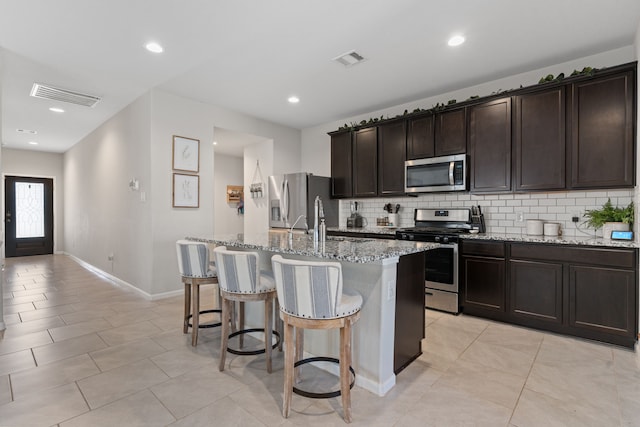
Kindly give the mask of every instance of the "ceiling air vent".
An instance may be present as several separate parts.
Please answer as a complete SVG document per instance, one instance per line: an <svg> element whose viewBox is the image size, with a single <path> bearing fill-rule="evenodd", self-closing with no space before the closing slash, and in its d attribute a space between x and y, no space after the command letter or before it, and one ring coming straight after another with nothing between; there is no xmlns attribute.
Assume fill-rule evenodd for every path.
<svg viewBox="0 0 640 427"><path fill-rule="evenodd" d="M102 98L94 96L71 91L42 84L34 83L30 95L34 97L70 103L88 107L93 107Z"/></svg>
<svg viewBox="0 0 640 427"><path fill-rule="evenodd" d="M363 62L365 59L363 56L352 50L352 51L342 54L332 59L346 67L350 67L359 63Z"/></svg>

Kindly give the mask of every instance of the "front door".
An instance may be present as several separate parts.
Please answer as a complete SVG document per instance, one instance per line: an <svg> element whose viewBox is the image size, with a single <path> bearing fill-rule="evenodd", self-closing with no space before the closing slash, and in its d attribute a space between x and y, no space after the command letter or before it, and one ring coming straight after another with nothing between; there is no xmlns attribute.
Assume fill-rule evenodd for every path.
<svg viewBox="0 0 640 427"><path fill-rule="evenodd" d="M53 254L53 179L5 176L5 229L6 233L5 252L6 257Z"/></svg>

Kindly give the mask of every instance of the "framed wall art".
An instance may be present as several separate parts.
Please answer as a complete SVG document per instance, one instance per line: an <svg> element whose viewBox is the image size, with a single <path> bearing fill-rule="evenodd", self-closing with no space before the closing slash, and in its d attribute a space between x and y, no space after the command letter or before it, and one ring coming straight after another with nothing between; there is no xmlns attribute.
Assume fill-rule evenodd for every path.
<svg viewBox="0 0 640 427"><path fill-rule="evenodd" d="M198 173L199 171L199 140L175 135L173 137L173 169L175 170Z"/></svg>
<svg viewBox="0 0 640 427"><path fill-rule="evenodd" d="M199 176L174 173L173 176L173 207L195 208L199 208Z"/></svg>

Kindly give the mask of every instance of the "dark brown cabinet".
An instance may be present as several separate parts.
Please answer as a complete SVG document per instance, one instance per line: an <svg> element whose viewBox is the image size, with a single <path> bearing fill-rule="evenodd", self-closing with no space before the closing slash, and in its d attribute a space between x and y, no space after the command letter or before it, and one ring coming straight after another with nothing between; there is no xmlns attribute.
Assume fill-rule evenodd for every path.
<svg viewBox="0 0 640 427"><path fill-rule="evenodd" d="M562 264L547 262L512 259L509 261L510 275L510 314L523 319L529 319L541 322L559 324L563 323L563 268Z"/></svg>
<svg viewBox="0 0 640 427"><path fill-rule="evenodd" d="M469 108L469 137L470 159L470 192L483 193L507 192L511 190L511 98L505 98L475 105Z"/></svg>
<svg viewBox="0 0 640 427"><path fill-rule="evenodd" d="M569 325L586 333L592 332L596 334L612 334L624 337L631 337L635 334L637 320L636 297L636 280L635 273L631 268L627 269L572 265L570 269L569 290Z"/></svg>
<svg viewBox="0 0 640 427"><path fill-rule="evenodd" d="M465 312L473 314L475 309L479 309L481 313L490 312L499 317L506 311L505 288L506 281L505 268L505 245L501 242L485 242L477 241L469 242L463 241L461 247L462 259L461 282L462 304Z"/></svg>
<svg viewBox="0 0 640 427"><path fill-rule="evenodd" d="M435 157L435 152L434 141L435 135L434 131L435 123L435 117L432 113L427 115L418 117L408 120L407 150L407 160Z"/></svg>
<svg viewBox="0 0 640 427"><path fill-rule="evenodd" d="M557 87L552 89L525 94L514 97L514 165L515 191L558 190L565 189L565 178L566 174L565 161L565 87Z"/></svg>
<svg viewBox="0 0 640 427"><path fill-rule="evenodd" d="M378 127L378 195L385 196L404 195L404 164L406 157L406 122L402 120L392 122L383 124Z"/></svg>
<svg viewBox="0 0 640 427"><path fill-rule="evenodd" d="M461 109L439 113L435 117L435 137L434 146L435 156L442 156L460 154L466 153L467 136L466 135L466 109Z"/></svg>
<svg viewBox="0 0 640 427"><path fill-rule="evenodd" d="M331 170L332 184L331 193L333 198L344 198L353 196L352 183L352 139L351 132L331 133Z"/></svg>
<svg viewBox="0 0 640 427"><path fill-rule="evenodd" d="M408 120L407 153L407 159L418 159L459 154L465 153L467 141L466 134L466 108L460 108L460 109L421 116Z"/></svg>
<svg viewBox="0 0 640 427"><path fill-rule="evenodd" d="M377 195L378 169L377 164L378 160L377 151L377 126L356 131L353 135L353 197L369 197Z"/></svg>
<svg viewBox="0 0 640 427"><path fill-rule="evenodd" d="M634 138L635 116L634 105L635 83L635 72L630 71L576 83L570 85L571 95L571 178L570 187L575 189L633 187L634 183Z"/></svg>
<svg viewBox="0 0 640 427"><path fill-rule="evenodd" d="M460 275L464 282L463 312L516 324L632 347L636 343L638 311L638 249L610 248L597 248L580 246L527 243L465 240L461 242L462 261ZM504 265L509 266L505 277Z"/></svg>

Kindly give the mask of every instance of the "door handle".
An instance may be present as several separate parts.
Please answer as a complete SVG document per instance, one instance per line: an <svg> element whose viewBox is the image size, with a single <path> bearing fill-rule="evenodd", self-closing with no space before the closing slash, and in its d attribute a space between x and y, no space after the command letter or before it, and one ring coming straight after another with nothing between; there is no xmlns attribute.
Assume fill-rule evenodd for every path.
<svg viewBox="0 0 640 427"><path fill-rule="evenodd" d="M9 223L10 221L11 223L11 212L9 211L7 211L5 217L5 221Z"/></svg>

